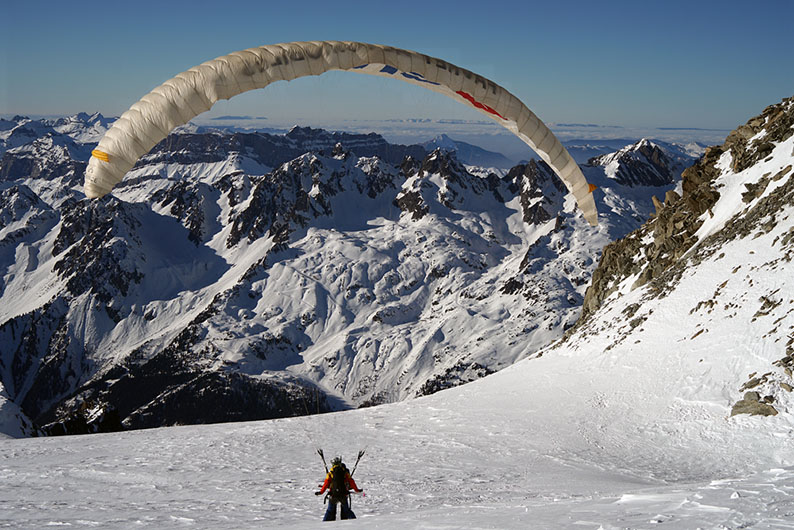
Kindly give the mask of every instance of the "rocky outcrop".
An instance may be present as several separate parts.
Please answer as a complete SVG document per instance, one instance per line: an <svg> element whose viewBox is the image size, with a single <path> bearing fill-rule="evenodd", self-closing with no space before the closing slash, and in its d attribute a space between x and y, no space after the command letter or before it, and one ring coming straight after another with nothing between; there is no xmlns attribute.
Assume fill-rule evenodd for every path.
<svg viewBox="0 0 794 530"><path fill-rule="evenodd" d="M341 191L333 180L323 161L315 155L305 155L297 159L285 164L256 182L251 193L251 199L243 209L231 220L232 229L227 240L227 247L231 248L244 238L251 242L266 234L275 238L277 243L284 243L295 226L305 226L308 219L330 214L331 210L327 199ZM311 194L315 186L318 193Z"/></svg>
<svg viewBox="0 0 794 530"><path fill-rule="evenodd" d="M39 138L24 146L5 152L0 160L0 181L13 181L24 178L49 180L64 179L67 185L81 185L87 162L73 158L74 152L82 150L72 140L59 137L48 136Z"/></svg>
<svg viewBox="0 0 794 530"><path fill-rule="evenodd" d="M766 396L763 400L758 392L747 392L742 399L736 402L733 406L731 412L731 416L742 414L768 416L776 416L778 412L771 404L774 399L770 396Z"/></svg>
<svg viewBox="0 0 794 530"><path fill-rule="evenodd" d="M520 194L520 199L524 222L530 225L539 225L557 216L559 210L562 204L562 197L565 193L565 188L562 182L545 162L537 162L533 160L528 163L515 166L506 174L505 179L509 184L509 191Z"/></svg>
<svg viewBox="0 0 794 530"><path fill-rule="evenodd" d="M4 247L9 251L17 253L21 250L20 245L34 241L45 234L55 226L59 218L58 213L38 197L38 195L25 185L19 184L0 191L0 250ZM37 261L36 257L37 251L32 250L28 245L26 254L28 263L26 265L27 270L35 267ZM0 277L0 293L2 293L5 278Z"/></svg>
<svg viewBox="0 0 794 530"><path fill-rule="evenodd" d="M46 435L79 434L154 427L169 425L258 420L326 412L332 410L326 394L313 384L296 377L260 378L211 366L216 353L210 349L196 347L207 333L202 324L214 316L232 293L221 294L166 346L147 359L142 349L126 358L124 362L98 373L55 407L41 410L35 419Z"/></svg>
<svg viewBox="0 0 794 530"><path fill-rule="evenodd" d="M27 215L36 210L50 210L49 206L44 203L29 187L23 184L18 184L0 191L0 230L24 220Z"/></svg>
<svg viewBox="0 0 794 530"><path fill-rule="evenodd" d="M772 363L771 370L763 374L753 373L749 374L748 379L740 388L738 392L744 392L744 396L732 406L731 417L740 414L771 416L779 414L778 409L774 406L781 394L791 393L794 389L794 336L790 336L786 346L786 356ZM773 304L767 303L756 313L757 317L764 316Z"/></svg>
<svg viewBox="0 0 794 530"><path fill-rule="evenodd" d="M411 218L416 221L422 219L429 212L429 208L425 202L419 190L417 189L402 190L395 200L395 205L402 211L411 215Z"/></svg>
<svg viewBox="0 0 794 530"><path fill-rule="evenodd" d="M761 115L752 119L729 134L723 147L724 151L731 150L732 156L732 168L734 172L739 172L755 164L769 155L774 147L775 143L783 142L794 134L794 98L786 98L780 104L768 106Z"/></svg>
<svg viewBox="0 0 794 530"><path fill-rule="evenodd" d="M720 173L717 163L725 153L730 153L733 171L738 171L749 167L769 154L771 142L780 142L791 136L794 122L794 104L791 98L764 110L761 116L752 119L729 135L723 145L708 148L702 158L682 173L682 195L668 193L663 204L657 200L657 214L638 230L606 246L585 297L580 323L585 322L598 308L603 300L613 293L625 279L637 276L631 288L639 287L661 277L683 258L697 240L695 235L702 224L703 220L720 196L713 183ZM754 217L751 213L744 221L749 222Z"/></svg>
<svg viewBox="0 0 794 530"><path fill-rule="evenodd" d="M208 231L206 225L213 214L218 215L215 194L206 184L182 180L164 190L160 190L153 195L152 201L168 209L169 213L179 220L188 231L188 239L197 246L203 242Z"/></svg>
<svg viewBox="0 0 794 530"><path fill-rule="evenodd" d="M106 304L111 317L116 321L119 317L112 308L114 299L119 302L117 295L126 296L132 284L141 282L143 275L134 264L140 262L141 250L141 240L135 234L142 224L132 210L141 210L139 205L129 205L110 197L94 201L85 200L66 203L62 208L62 222L53 247L53 254L57 259L53 268L61 278L65 279L68 293L75 297L88 292L95 295L99 301Z"/></svg>
<svg viewBox="0 0 794 530"><path fill-rule="evenodd" d="M464 208L468 197L474 196L491 195L499 202L505 201L499 191L503 183L493 173L483 178L471 174L457 158L455 152L438 148L425 157L421 164L413 158L405 158L401 166L407 180L394 202L403 211L411 214L413 220L419 220L431 210L430 205L436 202L451 210ZM430 178L440 179L433 183Z"/></svg>
<svg viewBox="0 0 794 530"><path fill-rule="evenodd" d="M468 363L462 360L451 367L446 369L443 374L439 374L428 380L422 385L416 393L416 397L430 395L445 389L461 385L482 378L495 372L495 371L479 363Z"/></svg>
<svg viewBox="0 0 794 530"><path fill-rule="evenodd" d="M244 239L251 242L266 235L273 238L277 244L285 244L291 232L316 218L333 215L332 198L344 191L355 189L373 198L390 188L395 189L402 178L397 171L377 158L360 159L347 157L341 147L333 158L312 154L305 154L281 166L269 174L254 180L249 200L239 210L235 211L229 220L232 227L227 240L227 248L231 248ZM238 189L230 183L225 189L230 203L237 202L235 195Z"/></svg>
<svg viewBox="0 0 794 530"><path fill-rule="evenodd" d="M235 372L204 370L176 362L177 357L161 355L149 362L131 369L115 382L106 378L95 381L80 390L76 396L60 405L52 414L42 430L48 435L79 434L186 424L260 420L327 412L331 410L326 395L314 385L296 378L258 378Z"/></svg>

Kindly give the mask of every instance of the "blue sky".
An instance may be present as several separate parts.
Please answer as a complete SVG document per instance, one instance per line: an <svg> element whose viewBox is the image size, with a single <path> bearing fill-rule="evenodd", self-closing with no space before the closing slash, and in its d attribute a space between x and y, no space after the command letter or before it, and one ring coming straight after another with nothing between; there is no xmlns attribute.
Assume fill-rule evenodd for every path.
<svg viewBox="0 0 794 530"><path fill-rule="evenodd" d="M302 40L355 40L403 47L442 58L493 79L519 97L545 121L611 124L624 126L734 128L769 105L794 94L794 48L790 38L794 9L793 0L625 2L621 1L492 2L449 1L337 2L134 1L120 2L9 0L0 8L0 114L46 115L96 111L116 116L158 84L193 65L236 50L265 44ZM299 121L413 117L450 118L480 118L463 106L407 84L352 74L332 73L320 77L277 84L215 106L210 115L257 115L276 121Z"/></svg>

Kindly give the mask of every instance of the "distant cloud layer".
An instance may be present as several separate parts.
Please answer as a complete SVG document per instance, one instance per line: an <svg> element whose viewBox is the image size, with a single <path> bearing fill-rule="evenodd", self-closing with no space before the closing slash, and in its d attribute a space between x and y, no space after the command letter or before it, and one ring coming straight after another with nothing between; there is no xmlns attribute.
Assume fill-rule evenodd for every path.
<svg viewBox="0 0 794 530"><path fill-rule="evenodd" d="M267 120L268 118L264 116L227 115L210 118L208 120L214 121L251 120Z"/></svg>

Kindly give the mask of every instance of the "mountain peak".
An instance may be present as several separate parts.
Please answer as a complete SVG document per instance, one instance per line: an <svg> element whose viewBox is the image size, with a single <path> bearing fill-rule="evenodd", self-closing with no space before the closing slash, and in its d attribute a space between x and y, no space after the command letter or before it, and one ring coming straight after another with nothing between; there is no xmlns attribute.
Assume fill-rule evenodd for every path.
<svg viewBox="0 0 794 530"><path fill-rule="evenodd" d="M500 153L489 151L474 145L461 141L455 140L443 133L438 135L431 140L422 144L427 150L432 151L439 148L449 151L455 151L457 159L465 164L473 166L488 167L493 167L503 169L508 169L515 164Z"/></svg>
<svg viewBox="0 0 794 530"><path fill-rule="evenodd" d="M322 129L315 129L309 126L302 126L295 124L289 130L285 135L289 137L296 136L308 136L315 132L317 133L321 132L325 133L326 131Z"/></svg>
<svg viewBox="0 0 794 530"><path fill-rule="evenodd" d="M673 183L685 166L677 160L673 159L665 150L655 143L644 138L637 142L627 146L615 152L593 158L588 161L588 165L603 167L608 177L622 185L630 187L645 186L661 186Z"/></svg>
<svg viewBox="0 0 794 530"><path fill-rule="evenodd" d="M441 147L437 147L424 159L422 166L422 170L428 174L438 174L445 178L456 177L467 172L458 159L455 151L446 149Z"/></svg>
<svg viewBox="0 0 794 530"><path fill-rule="evenodd" d="M433 138L427 145L433 145L439 147L443 147L449 149L457 149L457 143L451 138L447 134L442 133Z"/></svg>

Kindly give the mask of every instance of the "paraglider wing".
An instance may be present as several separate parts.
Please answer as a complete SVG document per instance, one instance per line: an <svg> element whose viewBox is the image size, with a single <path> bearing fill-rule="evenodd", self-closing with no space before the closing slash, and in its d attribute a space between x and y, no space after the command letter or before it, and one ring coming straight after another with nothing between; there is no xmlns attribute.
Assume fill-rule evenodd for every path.
<svg viewBox="0 0 794 530"><path fill-rule="evenodd" d="M239 51L201 64L175 76L153 90L137 102L114 123L93 152L86 171L85 192L89 198L100 197L108 193L134 165L137 160L168 135L171 130L208 110L220 99L228 99L246 91L264 87L276 81L289 80L334 70L343 70L394 78L433 90L474 108L511 131L532 148L556 173L574 196L587 221L592 225L597 225L597 213L590 186L576 163L548 127L517 98L506 90L488 79L439 59L411 51L386 46L354 42L323 41L319 42L298 42L270 45Z"/></svg>

